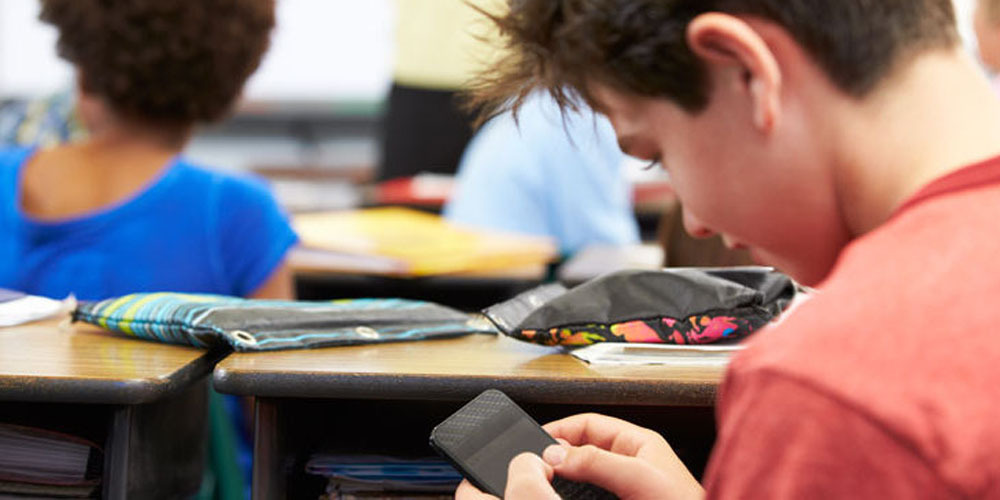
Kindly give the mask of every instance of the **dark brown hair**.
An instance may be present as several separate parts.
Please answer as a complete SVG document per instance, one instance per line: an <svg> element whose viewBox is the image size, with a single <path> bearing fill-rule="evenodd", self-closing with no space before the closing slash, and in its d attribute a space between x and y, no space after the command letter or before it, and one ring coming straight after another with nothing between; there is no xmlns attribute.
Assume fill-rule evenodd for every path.
<svg viewBox="0 0 1000 500"><path fill-rule="evenodd" d="M269 44L270 32L274 24L274 0L42 0L41 19L55 26L59 31L58 53L78 68L81 87L87 92L102 97L114 111L128 117L154 123L181 125L217 120L228 110L240 92L246 80L257 67Z"/></svg>
<svg viewBox="0 0 1000 500"><path fill-rule="evenodd" d="M472 103L483 108L485 118L511 108L516 109L533 88L540 87L550 92L563 108L575 109L575 96L592 103L585 82L598 81L624 91L644 96L666 98L694 113L706 106L710 90L703 66L686 44L686 30L689 22L702 13L717 12L760 17L782 26L817 62L837 87L849 95L862 98L904 59L925 49L954 46L958 39L951 0L510 0L508 13L493 17L507 41L508 54L495 68L481 75L472 85Z"/></svg>

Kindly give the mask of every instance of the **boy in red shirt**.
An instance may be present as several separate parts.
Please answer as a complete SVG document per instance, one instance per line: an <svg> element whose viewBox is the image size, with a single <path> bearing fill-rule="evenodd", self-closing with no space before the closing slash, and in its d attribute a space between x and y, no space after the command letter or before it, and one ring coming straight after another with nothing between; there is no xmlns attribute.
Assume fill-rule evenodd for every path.
<svg viewBox="0 0 1000 500"><path fill-rule="evenodd" d="M775 265L820 292L778 325L757 334L729 368L718 401L719 438L702 488L657 433L600 415L580 415L546 425L550 433L566 442L538 456L522 455L511 462L507 498L557 498L548 483L553 475L593 483L628 499L712 498L939 498L1000 497L1000 346L995 331L1000 321L1000 234L1000 105L978 67L959 45L951 0L517 0L498 21L509 38L513 55L485 79L480 95L496 109L516 104L534 87L543 87L569 107L568 88L610 118L626 154L663 162L685 208L685 228L694 235L721 234L730 246L748 248L760 262ZM483 496L466 482L457 493L462 500Z"/></svg>

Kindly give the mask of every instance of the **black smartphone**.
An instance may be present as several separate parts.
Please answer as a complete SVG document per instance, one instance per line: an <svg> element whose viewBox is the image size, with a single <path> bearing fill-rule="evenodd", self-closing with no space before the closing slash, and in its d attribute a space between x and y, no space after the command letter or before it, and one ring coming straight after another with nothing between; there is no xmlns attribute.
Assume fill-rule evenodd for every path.
<svg viewBox="0 0 1000 500"><path fill-rule="evenodd" d="M491 389L482 393L434 428L430 437L431 446L454 465L471 483L483 491L502 498L506 487L508 467L511 459L524 452L531 452L541 456L545 448L558 442L500 390ZM552 484L557 493L568 499L615 499L614 495L593 485L568 481L557 477Z"/></svg>

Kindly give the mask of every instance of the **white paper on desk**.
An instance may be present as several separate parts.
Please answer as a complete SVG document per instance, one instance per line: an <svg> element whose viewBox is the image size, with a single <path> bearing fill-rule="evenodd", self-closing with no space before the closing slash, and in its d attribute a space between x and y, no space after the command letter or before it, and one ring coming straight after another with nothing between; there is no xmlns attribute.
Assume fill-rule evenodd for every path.
<svg viewBox="0 0 1000 500"><path fill-rule="evenodd" d="M573 356L588 363L598 365L696 365L716 364L723 365L727 364L732 354L742 349L742 345L737 344L729 345L682 345L660 344L622 343L599 343L570 352Z"/></svg>
<svg viewBox="0 0 1000 500"><path fill-rule="evenodd" d="M0 327L13 326L62 315L68 313L74 309L76 301L72 296L60 301L44 297L28 295L0 302Z"/></svg>

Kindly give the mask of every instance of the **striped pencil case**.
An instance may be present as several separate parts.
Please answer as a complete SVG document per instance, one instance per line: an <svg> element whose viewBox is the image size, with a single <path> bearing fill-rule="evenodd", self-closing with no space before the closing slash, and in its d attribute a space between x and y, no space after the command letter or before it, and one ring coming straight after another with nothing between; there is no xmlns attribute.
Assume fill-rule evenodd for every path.
<svg viewBox="0 0 1000 500"><path fill-rule="evenodd" d="M473 333L496 333L495 328L484 319L433 303L398 299L351 299L322 302L255 300L213 295L169 293L141 293L95 302L82 302L75 311L73 319L127 335L162 342L207 348L229 346L238 351L259 351L307 348L415 340L456 336Z"/></svg>

